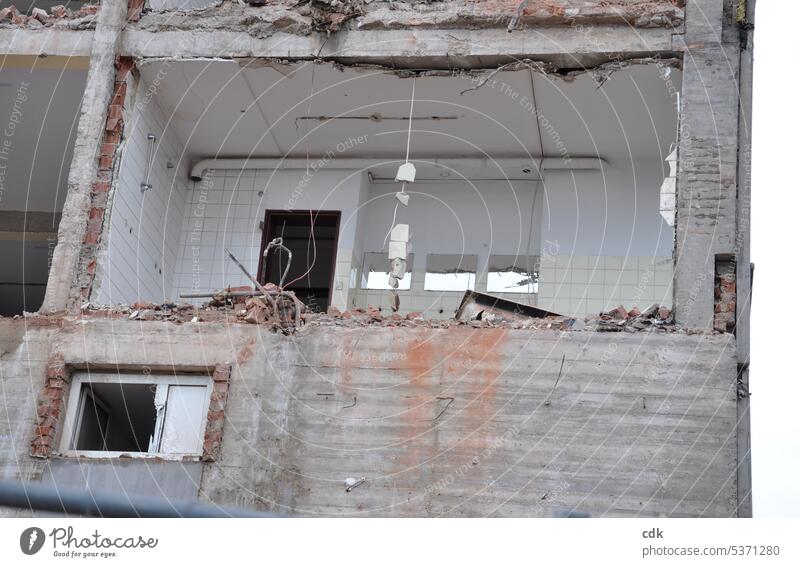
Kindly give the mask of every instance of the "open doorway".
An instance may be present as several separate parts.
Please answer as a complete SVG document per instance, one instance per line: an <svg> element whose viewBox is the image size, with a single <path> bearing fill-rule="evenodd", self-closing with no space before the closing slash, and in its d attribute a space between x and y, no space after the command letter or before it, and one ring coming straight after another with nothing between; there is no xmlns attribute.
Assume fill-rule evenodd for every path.
<svg viewBox="0 0 800 567"><path fill-rule="evenodd" d="M283 245L291 251L292 257L288 272L284 279L284 288L295 293L312 311L321 312L326 311L331 302L335 269L340 216L340 211L292 211L266 210L262 239L259 270L260 282L278 284L287 266L288 256L284 252L272 251L264 258L264 252L269 242L276 238L282 238Z"/></svg>

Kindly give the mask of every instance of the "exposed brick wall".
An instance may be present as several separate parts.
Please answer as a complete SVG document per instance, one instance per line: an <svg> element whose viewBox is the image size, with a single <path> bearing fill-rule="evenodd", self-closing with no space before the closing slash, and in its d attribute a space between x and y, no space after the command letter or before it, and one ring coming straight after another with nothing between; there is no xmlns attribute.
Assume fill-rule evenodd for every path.
<svg viewBox="0 0 800 567"><path fill-rule="evenodd" d="M214 368L212 390L205 434L202 460L207 461L213 461L217 459L221 447L225 410L228 395L231 367L227 365L220 365Z"/></svg>
<svg viewBox="0 0 800 567"><path fill-rule="evenodd" d="M128 21L133 22L137 21L140 19L144 6L145 0L128 0L128 13L127 17Z"/></svg>
<svg viewBox="0 0 800 567"><path fill-rule="evenodd" d="M79 274L79 283L82 301L88 300L94 280L97 264L97 251L103 231L103 226L108 206L108 195L111 184L119 147L123 138L124 128L124 106L127 90L127 79L135 61L129 57L118 57L115 64L116 74L113 95L107 111L107 118L98 160L98 173L91 192L91 207L81 255Z"/></svg>
<svg viewBox="0 0 800 567"><path fill-rule="evenodd" d="M44 386L40 393L37 408L37 422L31 446L30 456L40 458L48 458L52 451L61 417L64 413L67 390L70 380L70 373L61 355L55 355L48 361Z"/></svg>
<svg viewBox="0 0 800 567"><path fill-rule="evenodd" d="M734 332L736 325L736 262L732 255L716 255L715 260L714 315L714 330L721 332Z"/></svg>

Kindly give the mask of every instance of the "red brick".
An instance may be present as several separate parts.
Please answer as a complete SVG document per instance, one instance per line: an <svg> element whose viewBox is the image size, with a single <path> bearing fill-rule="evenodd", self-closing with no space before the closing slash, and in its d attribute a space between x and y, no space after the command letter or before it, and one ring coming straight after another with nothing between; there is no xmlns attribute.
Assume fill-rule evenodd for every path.
<svg viewBox="0 0 800 567"><path fill-rule="evenodd" d="M218 381L227 382L230 377L230 367L226 365L220 365L215 368L213 375L213 381L218 382Z"/></svg>
<svg viewBox="0 0 800 567"><path fill-rule="evenodd" d="M127 20L133 22L138 21L141 15L144 5L144 0L129 0L128 5Z"/></svg>
<svg viewBox="0 0 800 567"><path fill-rule="evenodd" d="M97 191L92 193L91 198L91 208L102 208L104 209L107 203L107 191L101 192Z"/></svg>
<svg viewBox="0 0 800 567"><path fill-rule="evenodd" d="M101 155L99 162L99 169L111 170L113 165L113 156L109 156Z"/></svg>
<svg viewBox="0 0 800 567"><path fill-rule="evenodd" d="M117 146L113 143L102 143L100 150L100 156L111 156L113 157L116 151Z"/></svg>
<svg viewBox="0 0 800 567"><path fill-rule="evenodd" d="M121 134L117 131L104 131L104 143L112 143L116 145L121 142Z"/></svg>
<svg viewBox="0 0 800 567"><path fill-rule="evenodd" d="M100 8L100 5L83 5L77 13L78 16L84 16L97 14Z"/></svg>
<svg viewBox="0 0 800 567"><path fill-rule="evenodd" d="M42 437L51 437L54 428L47 426L41 425L36 427L35 434Z"/></svg>

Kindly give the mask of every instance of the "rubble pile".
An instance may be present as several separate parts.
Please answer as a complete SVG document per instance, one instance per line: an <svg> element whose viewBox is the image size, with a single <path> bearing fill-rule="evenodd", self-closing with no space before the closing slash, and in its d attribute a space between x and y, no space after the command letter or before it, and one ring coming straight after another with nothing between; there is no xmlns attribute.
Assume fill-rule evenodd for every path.
<svg viewBox="0 0 800 567"><path fill-rule="evenodd" d="M72 20L66 25L71 29L79 29L94 21L100 8L100 4L85 4L77 10L70 9L63 5L58 5L51 7L49 13L42 8L34 7L28 15L21 12L13 5L0 9L0 24L9 23L16 26L23 26L31 28L43 27L53 25L62 20Z"/></svg>
<svg viewBox="0 0 800 567"><path fill-rule="evenodd" d="M617 332L622 331L633 332L651 330L672 331L676 329L671 309L657 304L653 304L643 312L635 307L629 311L622 305L596 316L589 316L584 319L586 329L604 332Z"/></svg>
<svg viewBox="0 0 800 567"><path fill-rule="evenodd" d="M376 307L358 308L343 311L331 306L326 313L310 312L303 304L297 329L316 327L400 327L451 328L459 327L545 330L577 332L582 331L609 332L675 332L682 331L674 323L672 311L666 307L655 304L642 311L636 308L628 310L623 306L581 319L567 316L553 316L534 318L505 319L495 314L484 315L481 319L462 321L451 319L426 319L419 311L403 315L387 312ZM293 332L295 327L286 323L294 323L295 305L287 296L280 296L276 301L277 315L264 295L231 296L231 292L247 293L254 291L247 286L240 288L230 288L220 293L204 304L138 302L131 305L109 305L84 304L82 314L97 317L108 317L141 321L166 321L177 323L216 322L230 324L244 324L265 326L274 331Z"/></svg>

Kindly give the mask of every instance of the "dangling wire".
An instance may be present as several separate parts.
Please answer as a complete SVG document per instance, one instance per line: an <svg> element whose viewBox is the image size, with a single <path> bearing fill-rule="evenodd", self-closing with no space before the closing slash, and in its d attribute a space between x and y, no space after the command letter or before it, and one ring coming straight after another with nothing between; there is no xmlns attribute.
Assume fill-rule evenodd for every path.
<svg viewBox="0 0 800 567"><path fill-rule="evenodd" d="M414 77L412 84L412 91L410 107L409 118L409 126L408 130L407 141L406 162L410 161L409 160L412 125L413 112L415 99L415 91L416 77Z"/></svg>
<svg viewBox="0 0 800 567"><path fill-rule="evenodd" d="M412 80L412 89L409 114L408 123L407 144L405 162L408 163L410 155L410 148L413 114L415 98L416 75ZM395 204L392 221L389 230L386 234L383 245L384 249L385 248L389 239L392 230L396 221L399 202ZM400 193L405 193L406 182L403 180L401 187Z"/></svg>

